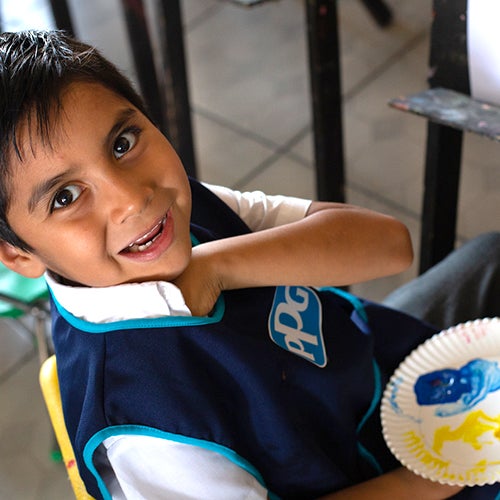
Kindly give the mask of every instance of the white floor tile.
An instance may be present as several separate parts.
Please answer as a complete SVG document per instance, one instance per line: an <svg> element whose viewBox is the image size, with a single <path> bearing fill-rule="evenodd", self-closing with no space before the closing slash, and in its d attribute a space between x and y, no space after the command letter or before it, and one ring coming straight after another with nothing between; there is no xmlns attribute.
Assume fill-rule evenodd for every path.
<svg viewBox="0 0 500 500"><path fill-rule="evenodd" d="M224 123L219 123L198 113L193 116L193 126L196 149L195 148L198 167L198 176L202 181L233 187L268 158L273 155L274 151L271 144L258 142L258 138L253 138L248 135L243 135L230 126Z"/></svg>
<svg viewBox="0 0 500 500"><path fill-rule="evenodd" d="M62 500L72 498L71 490L63 464L52 462L53 437L45 407L38 384L39 361L35 355L31 359L0 385L0 400L2 404L0 415L0 498L30 500L53 499ZM50 498L49 492L58 494Z"/></svg>
<svg viewBox="0 0 500 500"><path fill-rule="evenodd" d="M219 115L252 132L281 144L309 121L308 80L306 70L306 48L304 42L304 20L302 2L295 0L287 0L283 2L272 2L250 9L226 3L220 11L190 33L187 41L192 100L194 105Z"/></svg>
<svg viewBox="0 0 500 500"><path fill-rule="evenodd" d="M10 319L0 319L0 377L4 377L19 363L28 356L33 353L35 348L33 338L27 331L18 324L16 320Z"/></svg>
<svg viewBox="0 0 500 500"><path fill-rule="evenodd" d="M259 173L245 184L238 186L239 189L246 190L261 190L269 194L282 194L309 199L314 198L315 188L315 180L312 169L306 166L290 157L280 156L263 171Z"/></svg>

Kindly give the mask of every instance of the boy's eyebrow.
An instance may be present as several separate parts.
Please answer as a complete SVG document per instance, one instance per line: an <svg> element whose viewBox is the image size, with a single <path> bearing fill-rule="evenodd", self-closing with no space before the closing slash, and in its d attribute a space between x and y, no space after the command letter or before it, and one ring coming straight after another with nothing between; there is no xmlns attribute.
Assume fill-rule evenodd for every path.
<svg viewBox="0 0 500 500"><path fill-rule="evenodd" d="M132 108L127 108L122 110L118 113L114 124L110 130L106 137L105 144L110 144L121 130L125 123L133 116L138 112Z"/></svg>

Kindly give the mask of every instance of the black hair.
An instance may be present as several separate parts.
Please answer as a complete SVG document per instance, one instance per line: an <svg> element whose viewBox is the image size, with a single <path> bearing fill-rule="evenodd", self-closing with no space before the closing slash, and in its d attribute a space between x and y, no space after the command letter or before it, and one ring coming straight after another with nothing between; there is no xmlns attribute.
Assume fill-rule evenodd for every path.
<svg viewBox="0 0 500 500"><path fill-rule="evenodd" d="M10 202L9 187L9 177L12 173L8 162L14 153L22 161L17 135L20 125L27 123L29 129L33 128L44 143L50 144L51 117L60 110L62 92L70 84L76 82L88 82L99 83L127 100L144 114L149 117L143 101L128 79L94 47L76 40L61 31L48 31L31 30L12 33L0 33L0 239L23 250L32 250L10 227L6 216Z"/></svg>

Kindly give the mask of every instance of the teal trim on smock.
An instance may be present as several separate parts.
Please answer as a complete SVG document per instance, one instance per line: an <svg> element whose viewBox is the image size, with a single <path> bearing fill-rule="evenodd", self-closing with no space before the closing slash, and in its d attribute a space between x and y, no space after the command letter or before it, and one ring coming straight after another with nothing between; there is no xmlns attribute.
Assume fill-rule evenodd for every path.
<svg viewBox="0 0 500 500"><path fill-rule="evenodd" d="M111 496L104 482L96 468L93 462L94 453L104 440L110 437L126 435L147 436L199 447L209 451L215 452L221 455L254 477L263 487L267 489L263 478L256 468L246 460L231 449L219 444L205 440L193 438L163 431L153 428L145 426L128 424L109 427L100 431L93 435L87 443L84 449L83 456L85 463L96 479L100 490L105 500L111 500ZM280 498L269 492L269 500L278 500Z"/></svg>

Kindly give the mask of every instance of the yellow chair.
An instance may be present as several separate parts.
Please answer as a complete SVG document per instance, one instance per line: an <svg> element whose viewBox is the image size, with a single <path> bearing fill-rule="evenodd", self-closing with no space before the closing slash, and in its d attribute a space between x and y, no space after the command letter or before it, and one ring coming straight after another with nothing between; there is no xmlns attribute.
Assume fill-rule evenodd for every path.
<svg viewBox="0 0 500 500"><path fill-rule="evenodd" d="M93 497L89 495L80 476L71 443L67 432L63 414L57 371L55 354L43 362L40 371L39 379L42 392L49 415L70 481L74 493L77 500L93 500Z"/></svg>
<svg viewBox="0 0 500 500"><path fill-rule="evenodd" d="M90 500L94 499L87 492L80 477L64 421L56 367L55 355L49 355L53 352L49 340L47 322L49 317L48 296L47 286L44 278L32 279L23 277L0 264L0 316L18 322L21 327L34 337L36 342L41 366L39 377L43 395L59 447L77 500ZM33 322L33 327L22 320L30 318Z"/></svg>

